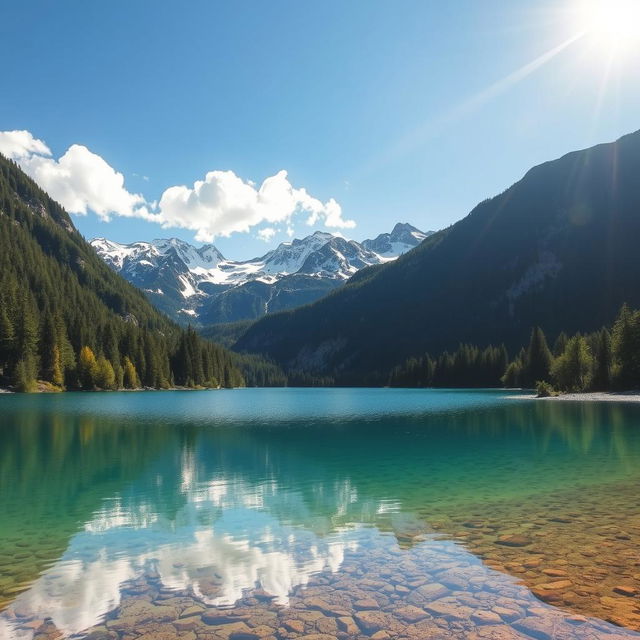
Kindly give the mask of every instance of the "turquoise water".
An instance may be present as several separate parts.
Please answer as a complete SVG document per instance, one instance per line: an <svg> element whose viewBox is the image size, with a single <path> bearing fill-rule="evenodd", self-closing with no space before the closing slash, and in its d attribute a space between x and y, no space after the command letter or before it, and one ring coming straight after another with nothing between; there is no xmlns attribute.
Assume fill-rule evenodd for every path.
<svg viewBox="0 0 640 640"><path fill-rule="evenodd" d="M634 632L603 622L622 617L628 627L635 627L635 599L610 590L620 583L635 589L639 571L631 561L611 562L610 578L595 580L603 591L592 594L578 582L604 566L596 554L568 564L565 577L519 570L525 556L561 567L576 535L586 535L586 522L595 522L612 537L598 538L616 557L628 558L636 544L637 484L640 478L640 404L540 402L499 391L455 391L364 389L259 389L197 392L93 393L0 396L0 602L0 638L30 638L38 634L117 639L164 633L163 638L292 638L321 633L329 637L458 637L510 631L510 637L541 637L551 628L558 637L632 636ZM529 588L566 579L572 586L553 587L541 602ZM205 621L207 611L243 611L242 619ZM498 543L498 537L527 534L529 542L521 546ZM150 608L148 615L128 614L142 603ZM333 614L308 599L333 603ZM624 535L610 529L624 525Z"/></svg>

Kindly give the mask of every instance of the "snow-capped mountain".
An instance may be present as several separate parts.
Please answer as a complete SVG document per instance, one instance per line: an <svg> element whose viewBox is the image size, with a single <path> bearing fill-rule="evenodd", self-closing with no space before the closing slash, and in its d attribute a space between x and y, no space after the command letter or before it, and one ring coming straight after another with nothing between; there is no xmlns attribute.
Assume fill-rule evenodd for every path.
<svg viewBox="0 0 640 640"><path fill-rule="evenodd" d="M408 223L397 223L391 233L385 233L381 234L372 240L366 240L362 242L362 246L366 249L370 250L387 259L395 259L400 255L421 242L434 232L423 233Z"/></svg>
<svg viewBox="0 0 640 640"><path fill-rule="evenodd" d="M408 224L398 223L391 232L361 243L328 233L319 231L307 237L283 243L263 256L247 261L227 260L213 244L198 248L176 238L121 244L102 238L92 239L91 244L108 265L146 293L153 303L179 322L194 321L205 324L256 318L273 311L287 309L312 302L344 282L363 267L390 261L416 246L433 232L424 233Z"/></svg>

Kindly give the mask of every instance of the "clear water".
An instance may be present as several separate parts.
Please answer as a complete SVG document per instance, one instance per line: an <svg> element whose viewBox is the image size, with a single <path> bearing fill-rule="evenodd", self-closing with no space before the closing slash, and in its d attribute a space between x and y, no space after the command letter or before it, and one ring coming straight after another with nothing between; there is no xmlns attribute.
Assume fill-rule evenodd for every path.
<svg viewBox="0 0 640 640"><path fill-rule="evenodd" d="M640 404L539 402L498 391L465 391L334 389L265 389L198 392L91 393L0 397L0 638L85 637L106 640L141 637L146 640L294 638L317 635L319 640L334 638L572 638L635 637L640 621L636 588L640 588L638 485L640 478Z"/></svg>

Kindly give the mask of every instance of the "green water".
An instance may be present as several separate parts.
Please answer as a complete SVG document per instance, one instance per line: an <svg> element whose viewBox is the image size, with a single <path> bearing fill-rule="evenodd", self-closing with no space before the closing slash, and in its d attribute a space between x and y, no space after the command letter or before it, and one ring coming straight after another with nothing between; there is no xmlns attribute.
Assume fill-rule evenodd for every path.
<svg viewBox="0 0 640 640"><path fill-rule="evenodd" d="M138 582L151 576L156 594L167 590L187 596L205 607L233 607L256 586L274 596L270 606L284 610L308 588L347 576L349 566L367 566L367 575L385 576L410 560L417 575L433 576L456 561L460 569L487 581L484 600L512 598L527 616L527 607L567 627L559 637L601 637L609 633L633 634L592 619L578 625L564 621L571 613L538 601L508 573L494 572L439 524L449 516L482 517L484 505L525 505L546 496L595 494L607 486L628 485L640 481L640 404L538 402L495 391L265 389L197 392L91 393L28 396L0 395L0 604L0 638L29 638L43 619L70 638L112 619ZM439 637L466 637L479 623L446 621ZM380 608L393 613L406 595L400 590L386 603L381 594ZM110 637L132 637L112 626ZM202 576L215 573L215 589ZM428 615L439 624L437 612Z"/></svg>

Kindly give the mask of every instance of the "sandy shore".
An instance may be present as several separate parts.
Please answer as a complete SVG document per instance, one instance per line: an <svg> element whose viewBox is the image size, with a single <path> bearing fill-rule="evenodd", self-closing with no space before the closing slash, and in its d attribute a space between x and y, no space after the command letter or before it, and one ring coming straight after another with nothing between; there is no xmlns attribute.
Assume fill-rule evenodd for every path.
<svg viewBox="0 0 640 640"><path fill-rule="evenodd" d="M626 392L600 392L578 393L572 393L562 394L555 396L539 398L535 395L525 395L511 396L509 397L520 399L530 399L550 401L585 401L608 402L640 402L640 391L630 391Z"/></svg>

